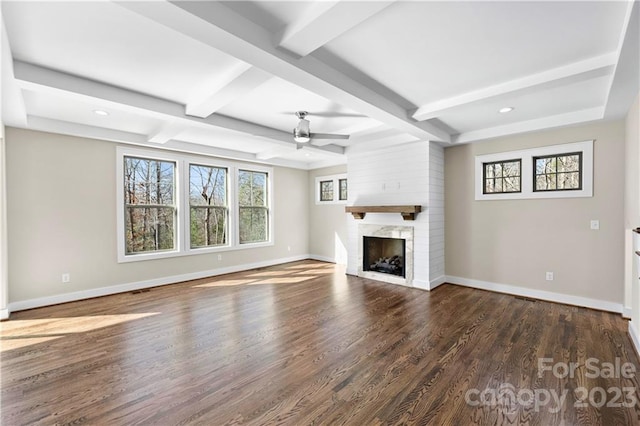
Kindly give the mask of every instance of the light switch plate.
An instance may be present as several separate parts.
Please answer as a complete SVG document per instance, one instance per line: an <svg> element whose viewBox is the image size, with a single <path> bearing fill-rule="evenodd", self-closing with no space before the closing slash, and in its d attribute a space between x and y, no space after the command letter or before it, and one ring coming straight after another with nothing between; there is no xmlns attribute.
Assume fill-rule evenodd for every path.
<svg viewBox="0 0 640 426"><path fill-rule="evenodd" d="M591 220L590 225L590 229L593 230L599 230L600 228L599 220Z"/></svg>

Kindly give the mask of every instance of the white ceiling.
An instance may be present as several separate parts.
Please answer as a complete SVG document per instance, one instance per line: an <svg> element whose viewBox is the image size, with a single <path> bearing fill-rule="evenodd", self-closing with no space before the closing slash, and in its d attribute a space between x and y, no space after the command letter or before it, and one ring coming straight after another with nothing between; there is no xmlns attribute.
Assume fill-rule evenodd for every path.
<svg viewBox="0 0 640 426"><path fill-rule="evenodd" d="M6 125L304 168L312 168L346 162L346 152L422 140L436 141L445 145L474 142L500 136L602 119L620 118L639 91L639 1L498 2L424 1L231 1L222 2L6 1L2 1L2 119ZM349 134L350 140L315 140L308 144L296 144L291 134L298 110L309 110L312 132ZM516 108L508 114L497 113L505 105ZM109 116L97 116L93 110L106 110Z"/></svg>

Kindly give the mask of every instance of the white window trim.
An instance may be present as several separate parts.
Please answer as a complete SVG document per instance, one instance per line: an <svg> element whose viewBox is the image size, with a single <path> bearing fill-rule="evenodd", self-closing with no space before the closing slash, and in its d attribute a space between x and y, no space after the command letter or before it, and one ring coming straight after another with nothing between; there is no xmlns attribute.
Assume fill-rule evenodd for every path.
<svg viewBox="0 0 640 426"><path fill-rule="evenodd" d="M339 200L339 181L342 179L347 179L347 173L342 174L328 175L324 176L320 176L315 178L315 204L318 205L347 204L347 200ZM325 201L320 201L320 181L333 181L333 200ZM347 189L348 187L348 180L347 182Z"/></svg>
<svg viewBox="0 0 640 426"><path fill-rule="evenodd" d="M235 198L233 211L234 215L234 223L239 223L239 204L236 197L239 192L239 171L241 170L268 173L267 188L268 228L268 241L247 243L240 243L239 230L239 226L234 226L233 230L234 236L234 249L241 249L265 247L274 245L273 236L274 212L272 198L273 200L273 169L271 168L257 165L242 165L244 166L237 167L234 174L235 175L234 198Z"/></svg>
<svg viewBox="0 0 640 426"><path fill-rule="evenodd" d="M185 175L183 182L182 193L185 194L184 199L186 212L183 216L183 223L182 234L185 240L183 250L188 254L202 254L216 252L227 251L232 248L234 244L232 228L236 222L232 222L232 213L234 209L235 197L235 191L232 189L235 188L235 175L233 172L234 164L228 161L215 159L194 157L189 157L184 159ZM229 210L227 244L218 246L191 248L190 229L190 220L185 218L190 218L190 206L189 197L190 191L189 166L193 164L205 166L227 168L227 204Z"/></svg>
<svg viewBox="0 0 640 426"><path fill-rule="evenodd" d="M528 149L475 156L475 200L503 200L526 199L572 198L589 197L593 196L593 140L534 148ZM571 152L582 152L582 189L566 191L533 191L533 158L538 156L555 155ZM512 160L521 159L521 193L505 193L483 194L483 164L490 162Z"/></svg>
<svg viewBox="0 0 640 426"><path fill-rule="evenodd" d="M155 150L135 148L126 146L117 146L116 151L116 214L117 236L117 263L124 263L201 254L274 246L274 222L273 189L274 172L273 168L249 163L234 162L221 159L187 155L163 150ZM175 249L169 251L129 254L125 253L124 183L123 168L125 156L148 158L176 163L175 176L175 186L174 191L176 211L175 238ZM189 164L228 168L228 182L229 232L227 244L223 246L191 248L189 219L190 215L189 190ZM239 219L239 208L237 204L238 182L237 176L240 169L268 173L267 195L269 214L269 231L268 240L264 242L240 244L238 223Z"/></svg>

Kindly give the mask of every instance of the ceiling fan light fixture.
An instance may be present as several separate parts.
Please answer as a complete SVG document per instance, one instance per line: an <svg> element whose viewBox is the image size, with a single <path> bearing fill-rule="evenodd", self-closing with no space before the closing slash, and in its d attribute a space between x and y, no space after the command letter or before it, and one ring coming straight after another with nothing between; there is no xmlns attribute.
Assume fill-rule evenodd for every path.
<svg viewBox="0 0 640 426"><path fill-rule="evenodd" d="M298 129L294 129L294 141L298 143L306 143L310 141L310 136L307 132L307 134L303 134L299 132L298 133Z"/></svg>
<svg viewBox="0 0 640 426"><path fill-rule="evenodd" d="M309 121L305 119L307 112L303 111L300 111L295 114L300 120L295 129L294 127L293 133L295 142L301 143L305 143L309 142L311 137L310 130Z"/></svg>

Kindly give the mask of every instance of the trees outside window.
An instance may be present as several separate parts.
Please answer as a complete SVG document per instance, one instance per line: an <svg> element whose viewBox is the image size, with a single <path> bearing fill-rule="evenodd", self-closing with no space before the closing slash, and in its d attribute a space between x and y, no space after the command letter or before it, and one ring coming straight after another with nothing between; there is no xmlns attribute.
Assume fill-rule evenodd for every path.
<svg viewBox="0 0 640 426"><path fill-rule="evenodd" d="M582 189L582 152L540 157L534 157L535 176L534 185L535 183L534 191L555 191L578 190Z"/></svg>
<svg viewBox="0 0 640 426"><path fill-rule="evenodd" d="M227 168L190 164L189 169L189 184L190 190L189 194L190 214L190 247L195 248L227 245L228 226L227 181L228 172Z"/></svg>
<svg viewBox="0 0 640 426"><path fill-rule="evenodd" d="M347 179L345 178L343 179L339 179L339 200L344 201L346 201L348 196L347 187Z"/></svg>
<svg viewBox="0 0 640 426"><path fill-rule="evenodd" d="M258 247L272 245L271 188L272 168L236 162L159 150L151 150L126 147L117 147L116 165L118 178L117 205L117 262L130 262L223 251L231 249Z"/></svg>
<svg viewBox="0 0 640 426"><path fill-rule="evenodd" d="M238 194L239 216L239 243L242 244L259 242L263 242L269 240L269 231L268 227L269 221L268 195L267 190L268 174L265 172L261 172L245 170L239 170L238 175Z"/></svg>
<svg viewBox="0 0 640 426"><path fill-rule="evenodd" d="M176 163L151 159L131 157L124 157L124 184L125 234L125 254L132 254L171 250L175 249L175 236L176 208L174 196L175 190L175 175Z"/></svg>
<svg viewBox="0 0 640 426"><path fill-rule="evenodd" d="M484 183L483 190L484 194L499 193L512 193L521 191L521 159L516 160L500 161L483 163L483 179Z"/></svg>
<svg viewBox="0 0 640 426"><path fill-rule="evenodd" d="M346 204L347 200L347 174L336 174L334 175L315 176L315 204L322 205Z"/></svg>
<svg viewBox="0 0 640 426"><path fill-rule="evenodd" d="M508 151L488 154L476 155L474 160L475 180L474 184L475 200L497 200L570 198L593 197L594 139L585 141L540 146L514 151Z"/></svg>
<svg viewBox="0 0 640 426"><path fill-rule="evenodd" d="M334 193L333 184L333 180L329 180L325 181L321 181L320 184L320 201L333 201Z"/></svg>

